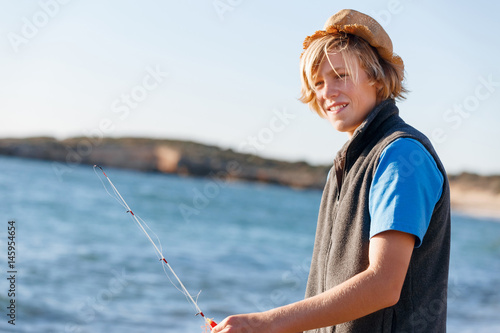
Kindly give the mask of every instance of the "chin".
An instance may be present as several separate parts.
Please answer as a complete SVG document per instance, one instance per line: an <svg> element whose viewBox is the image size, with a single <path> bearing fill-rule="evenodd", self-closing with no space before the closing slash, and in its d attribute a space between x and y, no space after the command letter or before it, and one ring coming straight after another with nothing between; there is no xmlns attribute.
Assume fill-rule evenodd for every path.
<svg viewBox="0 0 500 333"><path fill-rule="evenodd" d="M350 127L346 126L343 124L332 124L333 128L337 131L343 133L347 133L350 138L352 134L357 127Z"/></svg>
<svg viewBox="0 0 500 333"><path fill-rule="evenodd" d="M348 131L348 129L342 122L334 121L330 121L330 123L335 130L339 132L344 132Z"/></svg>

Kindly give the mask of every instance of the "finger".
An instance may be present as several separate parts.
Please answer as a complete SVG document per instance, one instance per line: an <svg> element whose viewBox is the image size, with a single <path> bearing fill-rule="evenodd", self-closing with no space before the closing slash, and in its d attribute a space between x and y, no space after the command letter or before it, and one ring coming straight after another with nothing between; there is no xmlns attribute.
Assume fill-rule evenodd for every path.
<svg viewBox="0 0 500 333"><path fill-rule="evenodd" d="M212 333L226 333L228 332L227 328L223 327L219 324L219 325L213 328L211 332Z"/></svg>
<svg viewBox="0 0 500 333"><path fill-rule="evenodd" d="M221 333L225 326L225 324L227 320L227 318L226 318L213 328L212 327L211 333Z"/></svg>

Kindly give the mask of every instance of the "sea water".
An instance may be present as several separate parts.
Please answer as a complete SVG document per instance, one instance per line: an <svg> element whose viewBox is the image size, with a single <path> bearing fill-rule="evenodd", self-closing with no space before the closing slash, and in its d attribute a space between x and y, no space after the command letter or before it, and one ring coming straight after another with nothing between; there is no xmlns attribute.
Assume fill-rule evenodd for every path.
<svg viewBox="0 0 500 333"><path fill-rule="evenodd" d="M127 212L106 190L91 166L66 164L0 156L0 266L3 274L0 280L0 332L125 332L201 332L204 322L186 298L170 281L172 274L166 275L152 245ZM193 178L106 168L106 172L134 212L147 222L153 239L159 239L163 254L207 316L219 321L231 314L261 311L303 299L311 255L321 192L316 190L297 190L279 186L244 182L229 182L214 178ZM452 224L452 247L450 277L448 323L448 332L500 332L500 221L473 218L454 214ZM9 220L15 222L15 258L9 258L7 245ZM14 298L8 292L11 287L8 262L15 261ZM9 324L9 304L13 298L15 303L15 325Z"/></svg>

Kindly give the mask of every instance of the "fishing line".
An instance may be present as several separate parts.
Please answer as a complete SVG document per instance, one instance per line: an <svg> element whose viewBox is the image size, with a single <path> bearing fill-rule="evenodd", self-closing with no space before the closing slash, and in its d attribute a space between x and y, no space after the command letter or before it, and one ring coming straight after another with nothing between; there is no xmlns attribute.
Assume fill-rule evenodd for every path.
<svg viewBox="0 0 500 333"><path fill-rule="evenodd" d="M146 236L153 246L158 259L162 264L163 270L174 287L184 294L188 301L193 305L197 312L196 315L200 315L205 320L206 324L213 328L217 325L214 321L209 318L207 318L197 304L198 296L200 295L201 291L197 294L195 301L173 269L162 254L162 246L159 237L152 230L144 220L134 213L115 186L110 179L99 165L94 165L93 169L108 194L116 200L126 211L126 213L130 213L137 226ZM111 194L104 182L97 172L97 168L100 169L110 186L113 194ZM173 282L166 269L174 276L180 288ZM157 240L156 244L146 230L147 228L154 236Z"/></svg>

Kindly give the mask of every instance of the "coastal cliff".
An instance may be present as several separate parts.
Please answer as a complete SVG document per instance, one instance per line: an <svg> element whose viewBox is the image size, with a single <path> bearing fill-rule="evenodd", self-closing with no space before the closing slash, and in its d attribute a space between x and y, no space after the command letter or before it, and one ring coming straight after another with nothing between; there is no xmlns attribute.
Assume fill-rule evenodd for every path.
<svg viewBox="0 0 500 333"><path fill-rule="evenodd" d="M103 138L93 141L88 138L80 137L63 140L58 140L48 137L38 137L21 139L0 139L0 155L5 155L56 161L56 170L63 174L65 169L78 164L98 164L104 166L132 169L142 171L167 173L192 176L209 177L215 177L227 179L237 179L277 184L299 188L322 188L329 170L329 166L312 166L304 162L287 162L262 158L255 155L238 153L229 149L225 150L218 147L187 141L140 138Z"/></svg>

